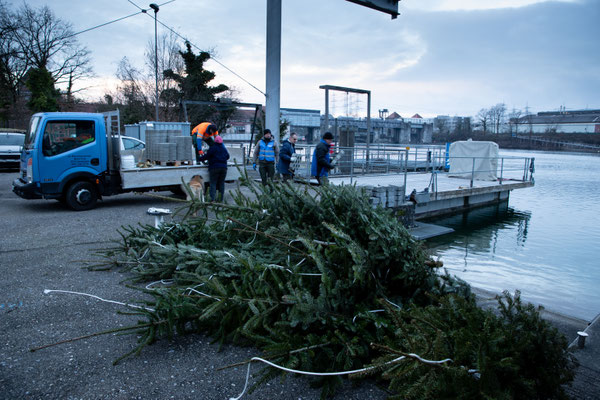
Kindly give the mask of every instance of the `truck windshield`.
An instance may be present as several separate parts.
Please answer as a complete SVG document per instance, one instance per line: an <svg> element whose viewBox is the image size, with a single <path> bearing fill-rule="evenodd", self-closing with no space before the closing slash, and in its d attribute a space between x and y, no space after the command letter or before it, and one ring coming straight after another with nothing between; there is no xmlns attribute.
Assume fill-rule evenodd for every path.
<svg viewBox="0 0 600 400"><path fill-rule="evenodd" d="M32 149L35 142L35 140L39 123L39 122L41 118L40 116L34 116L31 120L28 132L26 134L24 146L25 149Z"/></svg>

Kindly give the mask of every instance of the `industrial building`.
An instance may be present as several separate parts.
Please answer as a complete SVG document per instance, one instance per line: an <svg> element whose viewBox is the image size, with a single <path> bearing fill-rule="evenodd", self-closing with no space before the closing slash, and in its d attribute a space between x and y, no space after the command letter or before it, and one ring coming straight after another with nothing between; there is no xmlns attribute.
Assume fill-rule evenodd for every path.
<svg viewBox="0 0 600 400"><path fill-rule="evenodd" d="M539 112L536 114L526 115L517 119L511 119L511 123L519 133L591 133L600 133L600 108L593 110L583 110Z"/></svg>

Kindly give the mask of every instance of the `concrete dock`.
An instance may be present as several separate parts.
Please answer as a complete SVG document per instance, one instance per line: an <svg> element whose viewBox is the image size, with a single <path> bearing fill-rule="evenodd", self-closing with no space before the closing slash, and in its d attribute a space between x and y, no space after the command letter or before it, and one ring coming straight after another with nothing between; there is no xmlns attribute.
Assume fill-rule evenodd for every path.
<svg viewBox="0 0 600 400"><path fill-rule="evenodd" d="M533 187L535 182L527 180L498 180L492 181L474 180L472 184L470 179L459 178L451 176L446 173L406 173L406 180L405 193L407 197L414 190L416 191L415 218L416 220L465 211L477 207L508 201L511 190ZM385 174L383 175L368 175L336 177L330 177L330 183L337 185L343 184L347 185L354 184L360 187L367 187L404 186L404 174Z"/></svg>

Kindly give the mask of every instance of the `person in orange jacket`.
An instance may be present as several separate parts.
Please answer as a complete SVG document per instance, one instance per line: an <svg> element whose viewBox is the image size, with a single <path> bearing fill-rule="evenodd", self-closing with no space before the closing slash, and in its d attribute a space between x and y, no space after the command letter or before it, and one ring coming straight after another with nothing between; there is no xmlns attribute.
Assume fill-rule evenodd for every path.
<svg viewBox="0 0 600 400"><path fill-rule="evenodd" d="M196 149L196 161L199 162L199 158L204 155L202 148L202 141L206 142L210 146L214 143L214 139L219 133L216 126L211 122L203 122L192 129L191 134L194 140L194 145Z"/></svg>

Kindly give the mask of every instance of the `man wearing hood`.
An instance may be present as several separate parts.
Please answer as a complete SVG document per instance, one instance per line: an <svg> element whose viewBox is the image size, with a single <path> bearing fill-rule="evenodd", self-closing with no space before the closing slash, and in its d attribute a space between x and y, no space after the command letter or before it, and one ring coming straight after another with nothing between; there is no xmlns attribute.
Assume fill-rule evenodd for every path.
<svg viewBox="0 0 600 400"><path fill-rule="evenodd" d="M207 161L208 165L210 181L210 195L211 201L224 201L225 197L225 189L224 189L227 172L227 160L231 157L223 143L223 138L218 135L213 137L213 143L205 154L200 157L200 161ZM217 190L219 193L219 197L217 200Z"/></svg>

